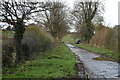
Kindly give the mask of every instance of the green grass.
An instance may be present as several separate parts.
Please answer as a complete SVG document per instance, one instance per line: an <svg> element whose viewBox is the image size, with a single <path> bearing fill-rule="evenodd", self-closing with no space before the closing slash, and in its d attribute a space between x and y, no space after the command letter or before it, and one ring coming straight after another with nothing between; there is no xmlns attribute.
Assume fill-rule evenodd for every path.
<svg viewBox="0 0 120 80"><path fill-rule="evenodd" d="M39 53L39 56L37 55L35 60L29 61L28 60L25 64L21 65L20 66L19 68L15 68L3 69L3 78L53 78L64 77L68 77L75 76L76 73L75 69L75 65L76 61L74 56L72 52L63 44L51 50L46 51L48 52Z"/></svg>
<svg viewBox="0 0 120 80"><path fill-rule="evenodd" d="M97 53L111 58L117 61L118 61L118 53L111 50L100 48L93 46L82 44L74 44L74 45L83 49L85 49L91 52Z"/></svg>
<svg viewBox="0 0 120 80"><path fill-rule="evenodd" d="M67 43L75 43L75 39L74 41L73 36L72 34L68 34L62 38L63 41Z"/></svg>
<svg viewBox="0 0 120 80"><path fill-rule="evenodd" d="M63 39L64 41L68 43L72 43L74 45L83 49L85 49L91 52L92 52L103 55L109 57L110 57L114 60L118 61L119 56L120 57L117 52L111 50L95 47L97 46L92 46L83 44L79 43L81 44L75 44L75 41L72 36L74 35L71 34L66 35Z"/></svg>

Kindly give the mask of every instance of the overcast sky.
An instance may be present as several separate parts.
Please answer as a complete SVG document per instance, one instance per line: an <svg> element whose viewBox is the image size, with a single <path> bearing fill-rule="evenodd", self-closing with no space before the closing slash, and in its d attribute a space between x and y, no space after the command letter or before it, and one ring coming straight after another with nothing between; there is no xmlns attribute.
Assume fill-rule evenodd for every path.
<svg viewBox="0 0 120 80"><path fill-rule="evenodd" d="M118 24L118 3L120 0L103 0L105 5L105 11L103 15L105 21L105 25L108 26L113 26ZM75 0L63 0L61 1L66 1L68 5L72 8L74 3L74 1L77 1Z"/></svg>
<svg viewBox="0 0 120 80"><path fill-rule="evenodd" d="M105 10L104 17L106 24L107 25L111 25L111 26L119 24L118 23L118 3L120 0L106 0L105 3Z"/></svg>

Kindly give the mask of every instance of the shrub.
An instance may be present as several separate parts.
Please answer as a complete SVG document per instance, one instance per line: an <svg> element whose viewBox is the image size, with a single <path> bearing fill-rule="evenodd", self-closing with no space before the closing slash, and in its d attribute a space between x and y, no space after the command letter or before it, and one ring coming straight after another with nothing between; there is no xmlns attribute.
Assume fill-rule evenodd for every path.
<svg viewBox="0 0 120 80"><path fill-rule="evenodd" d="M44 51L53 47L54 45L54 38L48 33L44 33L46 37L45 43L43 45L43 51Z"/></svg>
<svg viewBox="0 0 120 80"><path fill-rule="evenodd" d="M107 35L106 36L104 46L105 44L105 48L110 49L111 46L112 48L111 40L113 36L114 33L112 29L110 29L107 31Z"/></svg>
<svg viewBox="0 0 120 80"><path fill-rule="evenodd" d="M32 24L27 27L23 37L22 43L23 45L23 51L25 55L25 59L30 59L34 54L36 52L44 51L52 46L53 42L53 38L48 34L46 33L39 27L36 25Z"/></svg>
<svg viewBox="0 0 120 80"><path fill-rule="evenodd" d="M110 49L116 51L118 51L118 37L117 28L109 28L109 31L108 29L105 41L105 48Z"/></svg>
<svg viewBox="0 0 120 80"><path fill-rule="evenodd" d="M95 46L104 47L105 39L107 32L108 28L101 28L103 29L99 29L101 30L97 32L96 33L92 38L90 41L91 44Z"/></svg>
<svg viewBox="0 0 120 80"><path fill-rule="evenodd" d="M12 67L13 63L13 54L14 50L13 39L13 32L11 31L4 31L2 34L2 66L5 67Z"/></svg>
<svg viewBox="0 0 120 80"><path fill-rule="evenodd" d="M95 46L99 46L99 47L108 49L112 50L116 52L118 51L118 32L116 26L115 28L111 28L105 27L103 28L94 35L91 40L90 43Z"/></svg>

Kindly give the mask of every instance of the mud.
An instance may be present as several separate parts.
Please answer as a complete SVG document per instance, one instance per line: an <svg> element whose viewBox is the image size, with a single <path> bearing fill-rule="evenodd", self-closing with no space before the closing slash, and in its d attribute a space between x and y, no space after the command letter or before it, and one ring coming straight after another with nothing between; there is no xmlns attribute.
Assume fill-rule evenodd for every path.
<svg viewBox="0 0 120 80"><path fill-rule="evenodd" d="M101 56L99 57L92 58L92 60L101 61L112 61L112 60L104 58L104 57Z"/></svg>
<svg viewBox="0 0 120 80"><path fill-rule="evenodd" d="M82 62L77 55L76 57L75 55L76 59L76 65L75 65L77 72L77 76L75 77L80 78L85 78L89 80L89 76L87 72L85 71L87 71L84 66Z"/></svg>

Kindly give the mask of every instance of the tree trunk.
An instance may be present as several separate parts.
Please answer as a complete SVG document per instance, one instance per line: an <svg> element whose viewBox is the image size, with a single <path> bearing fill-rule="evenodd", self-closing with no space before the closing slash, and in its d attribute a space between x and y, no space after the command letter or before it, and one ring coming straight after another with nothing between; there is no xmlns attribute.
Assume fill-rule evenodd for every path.
<svg viewBox="0 0 120 80"><path fill-rule="evenodd" d="M15 38L15 42L16 54L16 62L18 65L21 61L22 63L22 45L21 40L16 40Z"/></svg>
<svg viewBox="0 0 120 80"><path fill-rule="evenodd" d="M24 58L24 55L22 51L22 41L23 35L25 31L25 25L22 24L22 22L20 22L16 24L15 29L15 36L14 37L15 41L16 55L16 63L19 64L22 62L23 62Z"/></svg>

